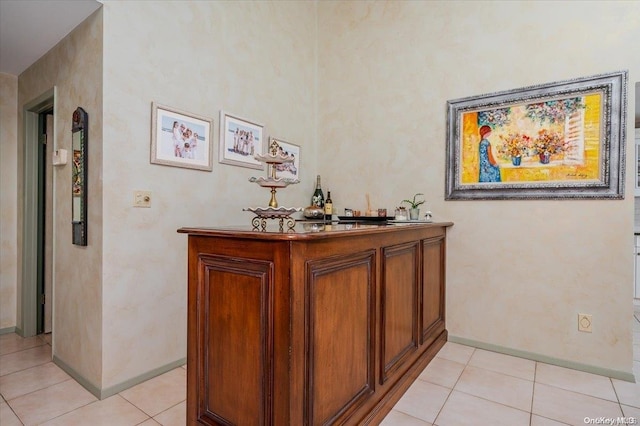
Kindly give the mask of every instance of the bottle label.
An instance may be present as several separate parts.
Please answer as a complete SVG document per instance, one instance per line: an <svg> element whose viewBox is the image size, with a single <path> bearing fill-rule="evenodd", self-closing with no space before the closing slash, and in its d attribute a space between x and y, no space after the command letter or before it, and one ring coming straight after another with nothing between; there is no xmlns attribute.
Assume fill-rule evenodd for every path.
<svg viewBox="0 0 640 426"><path fill-rule="evenodd" d="M328 215L329 215L333 214L332 203L326 203L325 206L325 214Z"/></svg>

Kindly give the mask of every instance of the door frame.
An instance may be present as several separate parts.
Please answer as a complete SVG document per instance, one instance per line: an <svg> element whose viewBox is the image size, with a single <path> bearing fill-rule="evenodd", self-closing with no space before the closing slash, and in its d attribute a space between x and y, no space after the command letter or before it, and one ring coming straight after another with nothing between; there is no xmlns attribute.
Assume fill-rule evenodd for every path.
<svg viewBox="0 0 640 426"><path fill-rule="evenodd" d="M37 335L39 306L38 293L38 264L41 254L38 250L38 238L41 231L38 227L40 203L38 197L38 184L40 171L38 165L39 155L39 119L41 113L53 109L55 118L55 86L33 100L25 104L23 108L23 126L24 130L23 145L24 149L23 166L23 212L22 243L21 316L20 333L24 338ZM54 136L55 134L55 119L54 121Z"/></svg>

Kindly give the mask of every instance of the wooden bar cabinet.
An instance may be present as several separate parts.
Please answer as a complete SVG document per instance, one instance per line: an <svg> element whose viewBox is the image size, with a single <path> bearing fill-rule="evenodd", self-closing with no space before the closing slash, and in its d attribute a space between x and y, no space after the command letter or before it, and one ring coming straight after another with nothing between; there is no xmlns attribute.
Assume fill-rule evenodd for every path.
<svg viewBox="0 0 640 426"><path fill-rule="evenodd" d="M248 228L182 228L178 232L188 234L188 340L187 363L187 422L189 426L202 425L273 426L378 424L390 410L446 341L445 316L445 254L446 230L452 223L367 225L358 224L325 225L298 223L292 231L259 232Z"/></svg>

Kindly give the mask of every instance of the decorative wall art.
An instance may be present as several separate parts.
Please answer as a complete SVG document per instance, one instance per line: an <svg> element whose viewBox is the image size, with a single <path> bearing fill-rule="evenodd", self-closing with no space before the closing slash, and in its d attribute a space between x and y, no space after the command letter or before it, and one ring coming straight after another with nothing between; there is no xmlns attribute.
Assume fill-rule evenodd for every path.
<svg viewBox="0 0 640 426"><path fill-rule="evenodd" d="M285 163L276 165L277 177L282 178L299 179L300 173L300 147L282 140L271 137L269 140L269 147L276 146L279 152L286 156L290 155L294 157L294 161L290 163Z"/></svg>
<svg viewBox="0 0 640 426"><path fill-rule="evenodd" d="M263 170L264 166L261 162L255 159L254 155L259 154L263 154L263 125L232 115L220 111L220 120L219 163L227 164L256 169Z"/></svg>
<svg viewBox="0 0 640 426"><path fill-rule="evenodd" d="M213 151L212 146L213 120L208 118L152 103L151 155L151 163L208 171L212 171Z"/></svg>
<svg viewBox="0 0 640 426"><path fill-rule="evenodd" d="M624 162L627 71L611 73L447 101L447 163L445 200L506 199L620 199L624 197Z"/></svg>

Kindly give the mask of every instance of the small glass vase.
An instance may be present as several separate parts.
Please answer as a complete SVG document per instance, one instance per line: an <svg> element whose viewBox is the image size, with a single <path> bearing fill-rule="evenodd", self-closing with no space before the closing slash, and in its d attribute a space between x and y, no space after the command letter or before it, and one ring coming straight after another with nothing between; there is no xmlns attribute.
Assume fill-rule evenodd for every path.
<svg viewBox="0 0 640 426"><path fill-rule="evenodd" d="M418 220L419 218L419 208L411 208L409 211L410 220Z"/></svg>
<svg viewBox="0 0 640 426"><path fill-rule="evenodd" d="M405 208L396 208L395 211L395 215L394 219L396 220L400 220L405 221L408 219L407 216L407 212Z"/></svg>

